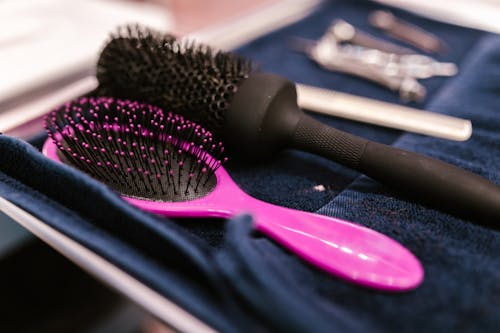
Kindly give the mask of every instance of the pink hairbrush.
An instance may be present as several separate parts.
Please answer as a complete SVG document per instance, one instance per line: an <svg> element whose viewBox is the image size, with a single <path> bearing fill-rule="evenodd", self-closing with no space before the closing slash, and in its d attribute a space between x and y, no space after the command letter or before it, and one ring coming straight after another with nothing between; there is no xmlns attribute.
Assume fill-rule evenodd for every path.
<svg viewBox="0 0 500 333"><path fill-rule="evenodd" d="M407 249L388 237L367 228L337 219L281 207L260 201L244 193L233 181L221 165L225 161L222 144L214 140L211 133L194 123L150 105L100 97L96 98L82 98L58 108L47 116L45 124L49 137L43 148L43 153L51 159L74 166L106 184L121 194L124 199L143 210L172 217L216 217L227 218L241 212L249 212L254 216L255 228L310 263L336 276L360 285L386 291L404 291L417 287L423 279L423 270L421 264Z"/></svg>

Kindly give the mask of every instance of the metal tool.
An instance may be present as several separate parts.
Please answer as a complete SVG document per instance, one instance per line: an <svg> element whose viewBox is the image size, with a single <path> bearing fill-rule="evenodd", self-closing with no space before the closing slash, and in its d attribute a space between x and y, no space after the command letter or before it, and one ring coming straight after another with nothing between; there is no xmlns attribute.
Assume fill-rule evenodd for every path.
<svg viewBox="0 0 500 333"><path fill-rule="evenodd" d="M380 10L376 10L371 13L368 19L371 25L382 30L392 37L398 39L429 53L444 53L448 48L443 41L433 34L421 28L397 18L395 15L388 11Z"/></svg>
<svg viewBox="0 0 500 333"><path fill-rule="evenodd" d="M331 31L318 41L296 38L292 39L292 48L305 53L316 62L325 68L362 77L378 83L400 93L403 98L415 100L424 96L425 88L418 83L417 79L423 79L435 76L447 76L454 75L457 71L457 67L451 63L441 63L427 56L416 54L392 54L347 43L341 44ZM299 106L310 111L401 130L458 141L464 141L470 138L472 131L472 125L470 120L453 117L367 98L301 84L297 84L298 100Z"/></svg>
<svg viewBox="0 0 500 333"><path fill-rule="evenodd" d="M351 44L379 50L384 52L396 54L412 54L415 52L408 48L402 47L393 43L375 37L359 29L342 19L334 20L329 28L328 27L327 33L332 34L336 40L342 43L347 43Z"/></svg>
<svg viewBox="0 0 500 333"><path fill-rule="evenodd" d="M453 76L457 74L458 70L457 66L453 63L447 62L439 62L428 56L417 54L408 54L400 55L391 53L387 53L376 49L373 49L347 44L340 46L340 50L343 55L377 67L383 70L388 76L408 76L417 79L425 79L436 76Z"/></svg>
<svg viewBox="0 0 500 333"><path fill-rule="evenodd" d="M402 99L406 101L419 101L423 99L426 93L425 88L417 80L410 76L392 75L388 74L385 69L374 65L372 60L363 58L348 52L344 52L341 46L333 39L328 36L325 36L317 42L309 40L299 39L294 39L294 48L305 52L311 59L324 68L330 70L348 74L363 78L379 84L393 91L398 91Z"/></svg>
<svg viewBox="0 0 500 333"><path fill-rule="evenodd" d="M378 49L369 48L349 43L340 43L331 27L322 38L316 41L294 38L294 48L305 53L323 68L353 75L367 79L382 85L393 91L398 91L402 99L406 101L421 101L426 95L425 87L416 80L429 78L435 76L451 76L456 74L458 70L455 64L451 63L439 62L428 56L417 54L398 54L384 52Z"/></svg>

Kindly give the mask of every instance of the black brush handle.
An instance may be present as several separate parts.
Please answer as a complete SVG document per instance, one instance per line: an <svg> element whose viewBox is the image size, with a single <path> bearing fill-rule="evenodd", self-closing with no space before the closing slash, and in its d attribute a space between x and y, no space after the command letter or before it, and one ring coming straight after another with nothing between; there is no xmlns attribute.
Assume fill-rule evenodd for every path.
<svg viewBox="0 0 500 333"><path fill-rule="evenodd" d="M306 114L302 114L298 122L290 143L291 147L320 155L359 171L380 182L432 205L456 214L457 213L489 221L500 222L500 187L482 177L447 163L416 153L407 151L371 141L334 129L319 122Z"/></svg>
<svg viewBox="0 0 500 333"><path fill-rule="evenodd" d="M233 151L243 157L257 158L265 156L271 156L277 151L287 148L293 148L317 154L359 171L387 185L434 207L445 210L455 215L471 217L475 222L489 226L500 227L500 187L484 178L450 164L422 155L377 143L328 127L305 114L297 105L297 97L294 83L282 77L267 73L254 73L239 86L226 115L225 132L226 143L232 144Z"/></svg>

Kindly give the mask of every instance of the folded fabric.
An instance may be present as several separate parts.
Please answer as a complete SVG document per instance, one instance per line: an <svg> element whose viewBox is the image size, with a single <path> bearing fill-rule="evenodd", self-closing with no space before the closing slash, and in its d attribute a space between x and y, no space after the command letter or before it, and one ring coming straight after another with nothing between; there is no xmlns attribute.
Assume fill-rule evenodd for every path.
<svg viewBox="0 0 500 333"><path fill-rule="evenodd" d="M0 135L0 196L4 197L81 243L188 310L218 330L225 332L408 332L435 331L496 332L500 324L500 232L481 226L481 221L459 219L406 199L368 178L334 163L309 154L289 151L280 153L271 160L248 165L234 160L228 166L229 172L243 189L253 196L276 204L338 217L368 226L390 236L409 248L423 263L426 275L423 285L414 291L401 294L376 292L351 285L311 267L267 238L253 232L251 216L240 216L229 221L207 219L174 221L142 212L126 203L108 188L77 171L46 159L33 147L19 140ZM435 22L397 11L405 19L430 30L448 43L451 51L439 59L458 63L461 73L454 78L433 78L423 82L430 93L426 108L437 112L472 119L475 132L469 141L461 143L426 137L333 118L317 117L326 123L374 140L427 154L465 168L500 183L500 36ZM397 96L376 85L352 77L323 71L305 57L288 50L289 36L318 38L334 18L342 18L371 33L378 34L367 25L366 18L370 10L382 7L365 1L328 1L318 11L302 21L252 42L237 51L256 60L264 70L278 73L300 82L397 102ZM44 137L32 143L40 144Z"/></svg>

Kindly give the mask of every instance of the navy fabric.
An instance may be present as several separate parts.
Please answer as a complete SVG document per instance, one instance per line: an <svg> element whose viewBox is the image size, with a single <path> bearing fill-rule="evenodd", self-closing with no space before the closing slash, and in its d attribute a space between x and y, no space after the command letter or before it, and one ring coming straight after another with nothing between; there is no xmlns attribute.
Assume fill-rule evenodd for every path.
<svg viewBox="0 0 500 333"><path fill-rule="evenodd" d="M500 232L480 226L481 221L460 219L408 200L366 177L327 160L306 153L291 151L282 152L269 161L257 161L251 165L233 161L227 167L239 185L251 195L276 204L338 217L368 226L394 238L406 246L422 261L426 274L424 284L413 292L399 294L375 292L348 284L311 267L268 239L252 231L251 217L243 216L227 221L208 219L174 221L139 211L126 203L104 186L73 169L48 161L34 147L15 139L0 135L0 194L109 260L222 332L305 332L439 332L444 331L497 332L500 327ZM452 78L435 78L423 81L429 92L425 108L441 113L472 119L475 132L469 141L460 143L401 132L329 117L317 116L323 122L370 139L426 154L460 166L500 184L500 36L426 20L400 11L395 11L407 20L430 29L448 43L451 51L438 59L457 62L461 74ZM366 18L369 11L382 6L363 1L328 1L308 18L250 43L237 51L261 63L262 69L282 74L296 81L398 103L397 95L368 82L347 76L323 71L305 57L288 49L288 38L292 36L318 38L334 18L342 18L377 36L384 36L367 26ZM40 137L32 142L38 146L44 139Z"/></svg>
<svg viewBox="0 0 500 333"><path fill-rule="evenodd" d="M126 270L169 298L200 316L218 322L220 330L231 331L235 329L224 319L226 315L239 317L238 312L231 299L225 296L227 290L206 246L196 239L180 229L169 220L140 211L127 204L105 186L73 169L46 159L34 148L23 142L0 135L0 164L2 168L0 175L0 196L13 202L57 229Z"/></svg>

